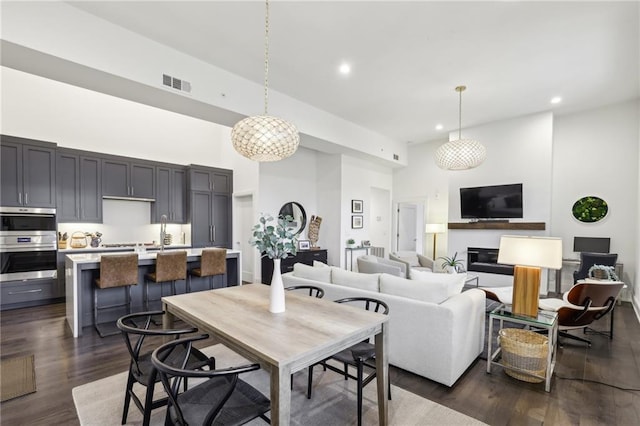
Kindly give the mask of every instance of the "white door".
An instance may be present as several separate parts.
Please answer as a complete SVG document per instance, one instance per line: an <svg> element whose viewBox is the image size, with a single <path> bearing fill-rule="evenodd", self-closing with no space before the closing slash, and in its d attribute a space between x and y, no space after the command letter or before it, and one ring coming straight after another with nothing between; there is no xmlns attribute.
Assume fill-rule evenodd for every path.
<svg viewBox="0 0 640 426"><path fill-rule="evenodd" d="M397 242L397 250L402 251L417 252L417 231L416 227L417 221L417 207L415 204L405 203L399 203L398 205Z"/></svg>
<svg viewBox="0 0 640 426"><path fill-rule="evenodd" d="M253 197L250 193L249 195L235 196L235 201L234 222L238 221L236 231L234 234L237 238L234 244L234 249L242 251L242 281L251 283L254 282L254 266L256 251L255 247L249 244L252 234L252 228L254 224L253 209Z"/></svg>

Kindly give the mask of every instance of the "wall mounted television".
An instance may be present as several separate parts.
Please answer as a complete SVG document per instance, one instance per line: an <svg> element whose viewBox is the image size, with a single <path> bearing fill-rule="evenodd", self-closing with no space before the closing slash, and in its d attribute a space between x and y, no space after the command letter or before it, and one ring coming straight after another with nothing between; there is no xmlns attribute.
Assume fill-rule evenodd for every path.
<svg viewBox="0 0 640 426"><path fill-rule="evenodd" d="M523 218L523 186L520 182L519 184L513 184L486 186L465 188L460 188L460 196L461 218L466 219L478 219L482 220L519 218Z"/></svg>

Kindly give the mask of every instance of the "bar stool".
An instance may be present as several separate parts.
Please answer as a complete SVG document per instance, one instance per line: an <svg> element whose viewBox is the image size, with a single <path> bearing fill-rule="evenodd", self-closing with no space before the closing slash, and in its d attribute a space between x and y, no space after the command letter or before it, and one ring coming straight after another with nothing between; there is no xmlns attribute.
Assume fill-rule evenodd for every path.
<svg viewBox="0 0 640 426"><path fill-rule="evenodd" d="M171 282L171 295L176 295L175 281L180 280L186 280L186 273L187 251L172 251L170 252L158 252L156 259L156 271L145 275L145 309L149 311L149 282L160 284L160 290L161 298L163 295L163 288L162 284L166 282ZM162 299L153 299L157 301Z"/></svg>
<svg viewBox="0 0 640 426"><path fill-rule="evenodd" d="M105 331L101 329L98 323L98 310L110 309L123 306L127 306L127 315L131 310L131 285L138 285L138 254L134 253L132 254L102 255L100 262L100 276L95 279L95 286L93 289L93 312L94 326L99 335L102 337L121 333L117 328L110 332ZM126 287L126 303L122 304L115 304L103 306L98 306L98 290L116 287Z"/></svg>
<svg viewBox="0 0 640 426"><path fill-rule="evenodd" d="M213 290L213 277L217 275L222 275L226 274L226 256L227 248L207 248L202 250L201 259L201 264L200 268L194 268L189 271L189 280L187 284L187 293L191 292L191 276L204 277L209 277L209 288Z"/></svg>

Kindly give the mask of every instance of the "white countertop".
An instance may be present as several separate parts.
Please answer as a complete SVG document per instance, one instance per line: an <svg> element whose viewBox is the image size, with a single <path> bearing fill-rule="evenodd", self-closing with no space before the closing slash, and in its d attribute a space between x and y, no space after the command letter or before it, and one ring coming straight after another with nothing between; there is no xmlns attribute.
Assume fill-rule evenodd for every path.
<svg viewBox="0 0 640 426"><path fill-rule="evenodd" d="M101 246L97 247L92 247L88 246L83 248L74 248L58 249L58 253L80 253L89 252L96 253L100 252L121 251L134 251L134 246L126 247L123 246L119 247L105 247ZM191 246L187 244L173 244L169 245L165 245L165 249L190 248ZM145 249L155 251L160 250L160 246L159 245L155 246L146 246Z"/></svg>
<svg viewBox="0 0 640 426"><path fill-rule="evenodd" d="M106 256L110 255L123 254L119 253L96 252L90 253L84 252L86 253L68 254L65 256L75 264L93 263L100 262L100 258L104 255ZM170 249L165 249L165 251L172 251L183 250L187 252L187 257L201 256L203 248L192 248L182 249L178 248ZM139 253L139 260L155 259L159 250L153 250ZM227 249L227 254L239 254L240 250L235 250Z"/></svg>

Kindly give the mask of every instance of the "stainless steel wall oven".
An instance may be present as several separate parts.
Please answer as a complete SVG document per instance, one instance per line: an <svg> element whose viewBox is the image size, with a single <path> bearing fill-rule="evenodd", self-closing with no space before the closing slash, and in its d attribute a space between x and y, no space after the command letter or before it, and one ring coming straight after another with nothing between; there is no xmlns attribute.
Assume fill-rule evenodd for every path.
<svg viewBox="0 0 640 426"><path fill-rule="evenodd" d="M55 209L42 208L0 207L0 282L15 281L24 281L33 279L56 278L56 257L57 253L56 214Z"/></svg>

